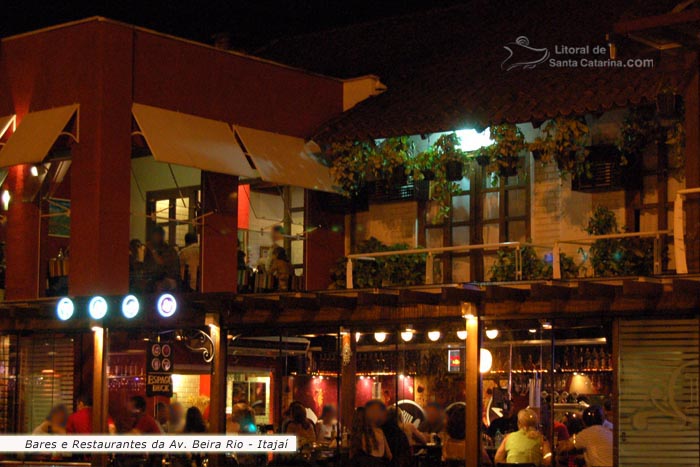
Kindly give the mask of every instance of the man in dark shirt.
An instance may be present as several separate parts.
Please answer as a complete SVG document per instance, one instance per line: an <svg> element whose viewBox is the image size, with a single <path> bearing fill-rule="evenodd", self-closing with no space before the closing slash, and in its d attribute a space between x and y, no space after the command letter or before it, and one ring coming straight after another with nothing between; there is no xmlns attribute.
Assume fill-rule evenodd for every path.
<svg viewBox="0 0 700 467"><path fill-rule="evenodd" d="M436 433L440 433L444 431L445 423L445 413L443 408L438 402L430 402L426 408L426 419L421 422L418 428L418 431L429 434Z"/></svg>
<svg viewBox="0 0 700 467"><path fill-rule="evenodd" d="M508 405L503 417L493 420L488 427L487 434L493 439L499 431L503 435L504 435L518 430L517 415L512 400Z"/></svg>
<svg viewBox="0 0 700 467"><path fill-rule="evenodd" d="M135 417L135 423L130 432L132 434L161 434L163 433L157 421L151 416L146 413L146 400L141 396L133 396L129 399L128 408L129 412Z"/></svg>

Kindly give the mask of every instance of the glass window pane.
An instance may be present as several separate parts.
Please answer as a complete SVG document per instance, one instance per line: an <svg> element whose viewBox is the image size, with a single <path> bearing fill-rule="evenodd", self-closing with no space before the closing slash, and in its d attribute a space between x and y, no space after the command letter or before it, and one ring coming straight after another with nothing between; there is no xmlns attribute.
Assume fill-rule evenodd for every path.
<svg viewBox="0 0 700 467"><path fill-rule="evenodd" d="M176 246L181 247L185 247L185 236L193 227L188 224L179 224L174 228L176 229L175 233L176 239L175 237L175 242Z"/></svg>
<svg viewBox="0 0 700 467"><path fill-rule="evenodd" d="M507 207L508 212L507 214L509 217L522 216L526 215L526 191L523 189L513 189L506 192L508 202Z"/></svg>
<svg viewBox="0 0 700 467"><path fill-rule="evenodd" d="M292 264L303 264L303 241L291 241L291 260Z"/></svg>
<svg viewBox="0 0 700 467"><path fill-rule="evenodd" d="M464 177L460 182L458 182L459 189L462 191L469 191L470 189L470 180L468 177Z"/></svg>
<svg viewBox="0 0 700 467"><path fill-rule="evenodd" d="M658 201L658 181L656 175L650 176L643 176L643 185L642 202L646 204L657 203Z"/></svg>
<svg viewBox="0 0 700 467"><path fill-rule="evenodd" d="M175 206L175 219L180 220L189 220L189 198L178 198L174 200Z"/></svg>
<svg viewBox="0 0 700 467"><path fill-rule="evenodd" d="M526 241L528 236L526 230L526 225L525 221L512 221L508 223L508 241Z"/></svg>
<svg viewBox="0 0 700 467"><path fill-rule="evenodd" d="M469 226L459 226L457 227L453 227L452 232L452 242L453 246L456 245L466 245L470 244L469 231Z"/></svg>
<svg viewBox="0 0 700 467"><path fill-rule="evenodd" d="M453 257L452 262L452 278L453 282L470 282L470 257Z"/></svg>
<svg viewBox="0 0 700 467"><path fill-rule="evenodd" d="M442 228L433 228L429 229L426 229L426 248L435 248L443 246L443 232Z"/></svg>
<svg viewBox="0 0 700 467"><path fill-rule="evenodd" d="M452 218L453 222L464 222L469 220L470 216L470 195L462 195L453 197L452 202Z"/></svg>
<svg viewBox="0 0 700 467"><path fill-rule="evenodd" d="M498 188L500 185L500 177L496 175L483 172L484 174L482 180L482 185L484 189Z"/></svg>
<svg viewBox="0 0 700 467"><path fill-rule="evenodd" d="M170 200L166 199L161 200L157 200L155 204L155 211L154 213L156 218L156 222L161 222L166 221L169 217Z"/></svg>
<svg viewBox="0 0 700 467"><path fill-rule="evenodd" d="M299 235L303 234L304 230L304 212L291 212L291 235Z"/></svg>
<svg viewBox="0 0 700 467"><path fill-rule="evenodd" d="M484 220L499 219L499 192L492 192L490 193L484 193L484 199L483 216Z"/></svg>
<svg viewBox="0 0 700 467"><path fill-rule="evenodd" d="M427 225L433 225L442 224L444 221L444 219L438 216L440 209L440 205L436 202L428 202L426 205L426 216L425 221Z"/></svg>
<svg viewBox="0 0 700 467"><path fill-rule="evenodd" d="M485 244L492 243L499 243L499 224L485 224L483 227L483 240Z"/></svg>
<svg viewBox="0 0 700 467"><path fill-rule="evenodd" d="M304 207L304 189L297 187L290 187L291 208L300 208Z"/></svg>

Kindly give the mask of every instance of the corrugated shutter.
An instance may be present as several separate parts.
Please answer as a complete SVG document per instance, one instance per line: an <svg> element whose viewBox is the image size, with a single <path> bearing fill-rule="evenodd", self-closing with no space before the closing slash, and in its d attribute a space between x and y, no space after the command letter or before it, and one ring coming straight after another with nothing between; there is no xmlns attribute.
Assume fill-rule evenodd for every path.
<svg viewBox="0 0 700 467"><path fill-rule="evenodd" d="M700 425L698 391L698 377L700 319L645 321L624 321L620 323L620 333L619 408L620 412L619 447L619 465L623 467L644 466L680 466L697 467L700 463Z"/></svg>
<svg viewBox="0 0 700 467"><path fill-rule="evenodd" d="M0 335L0 433L6 433L10 432L13 425L12 412L15 402L15 377L16 353L13 358L13 349L16 349L16 337L9 335Z"/></svg>
<svg viewBox="0 0 700 467"><path fill-rule="evenodd" d="M73 404L74 370L74 345L73 338L59 335L45 336L22 337L20 341L20 375L22 387L20 393L24 395L23 408L23 422L22 431L30 432L44 420L53 406L63 404L67 406L70 413Z"/></svg>

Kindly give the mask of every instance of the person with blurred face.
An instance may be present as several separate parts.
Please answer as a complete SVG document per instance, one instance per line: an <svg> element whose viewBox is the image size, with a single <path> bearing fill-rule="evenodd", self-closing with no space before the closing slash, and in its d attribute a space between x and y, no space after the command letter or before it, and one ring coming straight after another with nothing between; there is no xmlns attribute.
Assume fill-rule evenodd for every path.
<svg viewBox="0 0 700 467"><path fill-rule="evenodd" d="M185 425L185 410L183 406L180 402L172 402L169 407L168 433L182 433Z"/></svg>
<svg viewBox="0 0 700 467"><path fill-rule="evenodd" d="M443 408L438 402L432 402L427 405L425 412L427 417L420 424L418 428L419 432L430 434L443 432L445 427L445 413Z"/></svg>
<svg viewBox="0 0 700 467"><path fill-rule="evenodd" d="M337 412L335 407L331 405L327 405L323 407L321 416L316 425L317 442L327 444L333 442L331 441L337 437Z"/></svg>
<svg viewBox="0 0 700 467"><path fill-rule="evenodd" d="M161 427L155 419L146 413L146 400L141 396L132 396L129 400L127 406L129 413L134 417L134 425L130 432L132 434L162 434Z"/></svg>
<svg viewBox="0 0 700 467"><path fill-rule="evenodd" d="M384 433L381 428L385 423L387 419L387 409L383 402L379 400L371 400L365 404L365 418L366 422L364 435L362 441L363 447L363 451L368 457L369 465L382 465L392 460L392 453Z"/></svg>
<svg viewBox="0 0 700 467"><path fill-rule="evenodd" d="M599 406L590 406L584 410L582 418L586 427L569 440L560 444L559 450L564 451L569 451L575 449L583 449L586 465L592 467L613 467L613 432L609 429L603 426L605 419L603 408Z"/></svg>
<svg viewBox="0 0 700 467"><path fill-rule="evenodd" d="M542 434L538 430L539 420L536 412L529 407L518 412L518 431L511 433L506 436L496 452L495 459L496 463L521 464L533 464L536 466L547 466L551 465L551 453L549 445L544 439Z"/></svg>

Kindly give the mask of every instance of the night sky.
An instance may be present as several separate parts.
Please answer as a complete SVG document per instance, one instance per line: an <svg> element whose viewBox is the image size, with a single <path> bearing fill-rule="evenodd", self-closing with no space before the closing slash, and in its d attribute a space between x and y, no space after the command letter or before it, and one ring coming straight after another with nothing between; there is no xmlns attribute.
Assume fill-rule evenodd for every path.
<svg viewBox="0 0 700 467"><path fill-rule="evenodd" d="M465 0L230 0L124 0L66 1L8 0L0 11L0 36L3 37L89 16L99 15L199 41L210 43L212 34L225 31L231 33L234 47L245 50L253 50L277 38L317 31L389 16L399 15L469 1Z"/></svg>

